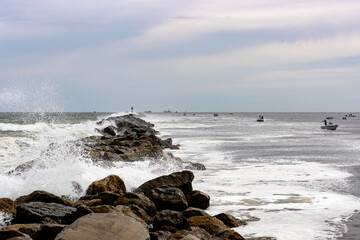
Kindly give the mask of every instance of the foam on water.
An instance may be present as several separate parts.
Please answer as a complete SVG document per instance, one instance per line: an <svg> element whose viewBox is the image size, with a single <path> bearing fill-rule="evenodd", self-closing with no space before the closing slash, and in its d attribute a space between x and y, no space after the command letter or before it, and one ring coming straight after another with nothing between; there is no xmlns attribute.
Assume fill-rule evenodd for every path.
<svg viewBox="0 0 360 240"><path fill-rule="evenodd" d="M360 200L356 197L339 193L349 188L347 179L352 175L339 167L344 166L341 161L331 164L315 162L311 158L319 160L337 159L331 152L318 155L317 146L325 141L329 142L329 137L341 149L358 152L358 142L353 142L340 138L332 137L340 133L324 132L323 136L316 122L294 123L267 120L267 123L259 126L253 119L243 119L232 122L228 119L223 118L223 127L231 123L233 127L216 133L217 129L212 130L216 134L199 130L192 132L186 130L189 123L185 123L172 116L166 121L162 115L159 119L156 115L151 119L159 129L165 128L166 137L173 137L174 142L180 144L182 148L175 154L186 160L202 162L207 166L207 171L195 171L194 188L208 193L211 197L211 204L208 210L210 214L217 214L221 212L228 212L241 219L261 218L260 220L251 222L248 225L235 229L245 237L273 236L279 240L316 239L334 239L347 230L344 223L355 211L360 209ZM265 154L258 156L257 151L268 152L269 156ZM237 146L247 150L246 154L235 147ZM242 154L243 159L238 159L237 154ZM255 157L247 156L247 152ZM264 147L270 146L268 150Z"/></svg>

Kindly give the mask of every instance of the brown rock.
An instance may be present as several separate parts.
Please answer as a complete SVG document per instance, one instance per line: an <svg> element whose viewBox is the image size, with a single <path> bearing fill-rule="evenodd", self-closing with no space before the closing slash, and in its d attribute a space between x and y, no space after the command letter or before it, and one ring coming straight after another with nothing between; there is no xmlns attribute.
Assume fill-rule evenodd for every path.
<svg viewBox="0 0 360 240"><path fill-rule="evenodd" d="M0 198L0 211L11 214L15 214L16 210L16 203L10 199L8 198Z"/></svg>
<svg viewBox="0 0 360 240"><path fill-rule="evenodd" d="M78 219L78 220L64 229L61 233L57 235L56 240L107 240L111 239L132 240L146 240L150 239L148 231L142 224L136 221L131 217L108 213L93 213Z"/></svg>
<svg viewBox="0 0 360 240"><path fill-rule="evenodd" d="M102 205L103 203L101 199L93 199L91 200L80 200L75 203L76 207L78 205L84 205L89 207L98 205Z"/></svg>
<svg viewBox="0 0 360 240"><path fill-rule="evenodd" d="M226 213L221 213L214 216L214 217L220 220L227 226L231 228L242 226L248 224L244 221L242 221L236 218L230 214Z"/></svg>
<svg viewBox="0 0 360 240"><path fill-rule="evenodd" d="M156 188L151 190L147 195L150 199L152 201L155 203L156 207L159 211L167 209L172 210L180 211L185 210L188 206L188 204L186 198L184 194L180 189L172 187L159 187L161 188Z"/></svg>
<svg viewBox="0 0 360 240"><path fill-rule="evenodd" d="M6 235L10 234L11 237L13 234L18 236L21 237L28 237L36 239L37 232L40 230L42 225L40 224L15 224L13 225L8 226L1 228L0 229L0 239L6 239L10 238L9 236L5 237Z"/></svg>
<svg viewBox="0 0 360 240"><path fill-rule="evenodd" d="M229 229L223 222L214 217L208 216L195 216L188 219L190 226L195 227L200 227L204 229L209 233L212 235L214 235L223 231Z"/></svg>
<svg viewBox="0 0 360 240"><path fill-rule="evenodd" d="M188 208L182 212L185 217L188 218L195 216L211 216L208 213L203 210L199 208L190 207Z"/></svg>
<svg viewBox="0 0 360 240"><path fill-rule="evenodd" d="M101 205L99 206L91 207L91 210L95 213L109 213L118 214L131 217L133 218L147 227L148 226L147 223L134 213L131 210L128 206L121 205L115 206L117 207L106 205Z"/></svg>
<svg viewBox="0 0 360 240"><path fill-rule="evenodd" d="M137 205L130 205L127 207L129 207L131 211L143 220L148 224L151 224L153 222L153 218L148 215L142 208Z"/></svg>
<svg viewBox="0 0 360 240"><path fill-rule="evenodd" d="M184 171L180 172L175 172L169 175L159 177L146 182L136 189L135 192L141 192L145 193L145 195L149 193L152 189L164 186L171 187L175 187L180 189L186 194L192 191L192 183L194 176L194 174L190 171Z"/></svg>
<svg viewBox="0 0 360 240"><path fill-rule="evenodd" d="M151 240L167 240L172 234L171 232L167 231L159 231L155 232L150 232L150 234Z"/></svg>
<svg viewBox="0 0 360 240"><path fill-rule="evenodd" d="M55 195L45 191L35 191L31 193L31 194L19 197L16 201L17 204L33 202L37 202L54 203L63 204L61 205L69 206L73 207L75 204L69 200Z"/></svg>
<svg viewBox="0 0 360 240"><path fill-rule="evenodd" d="M239 233L231 229L228 229L216 234L216 235L211 238L210 240L215 240L219 239L224 240L245 240Z"/></svg>
<svg viewBox="0 0 360 240"><path fill-rule="evenodd" d="M126 188L124 183L122 179L116 175L111 175L103 179L96 181L91 184L90 185L86 191L87 196L88 195L94 195L107 191L122 195L126 193Z"/></svg>
<svg viewBox="0 0 360 240"><path fill-rule="evenodd" d="M152 217L155 216L156 212L156 207L154 203L147 197L142 193L132 193L128 192L116 201L115 200L114 205L136 205L140 207L145 210L148 215Z"/></svg>
<svg viewBox="0 0 360 240"><path fill-rule="evenodd" d="M12 229L6 230L0 229L0 239L2 240L15 238L19 238L21 237L25 239L29 239L29 240L31 239L28 235L16 230L10 230Z"/></svg>
<svg viewBox="0 0 360 240"><path fill-rule="evenodd" d="M179 230L186 229L190 226L187 220L183 215L181 212L174 211L170 210L164 210L162 211L157 213L154 219L153 226L154 229L157 230L161 228L159 227L166 226L170 226L175 228Z"/></svg>
<svg viewBox="0 0 360 240"><path fill-rule="evenodd" d="M40 230L36 233L36 237L34 238L33 236L33 239L38 240L46 240L55 239L55 237L68 225L52 224L46 224L41 226Z"/></svg>
<svg viewBox="0 0 360 240"><path fill-rule="evenodd" d="M200 191L196 190L194 190L187 194L186 196L189 206L192 207L203 209L207 209L209 207L210 203L210 196Z"/></svg>

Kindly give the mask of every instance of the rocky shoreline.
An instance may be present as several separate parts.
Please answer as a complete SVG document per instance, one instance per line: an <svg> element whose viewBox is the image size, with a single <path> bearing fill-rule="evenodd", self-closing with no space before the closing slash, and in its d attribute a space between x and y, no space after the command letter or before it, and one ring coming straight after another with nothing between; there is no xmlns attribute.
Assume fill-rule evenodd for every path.
<svg viewBox="0 0 360 240"><path fill-rule="evenodd" d="M0 228L0 239L32 239L36 240L49 239L67 240L72 239L123 239L127 240L144 239L158 240L163 239L213 240L220 239L245 239L232 228L247 224L226 213L210 216L205 210L210 206L210 196L198 190L193 190L192 183L194 175L190 170L205 170L205 166L198 163L185 163L179 158L163 150L167 148L176 149L180 147L173 144L171 138L163 140L156 136L158 132L153 129L154 125L131 115L109 118L98 122L98 132L103 136L91 136L73 142L74 149L94 163L110 166L119 161L141 161L145 159L175 163L185 170L156 178L146 182L135 189L128 190L123 180L114 174L94 182L85 190L85 195L76 200L43 191L35 191L28 195L20 197L14 201L7 198L0 198L0 212L4 212L8 218L8 226ZM20 166L8 173L19 175L36 164L37 160L33 160ZM80 188L75 182L73 188ZM50 145L50 149L56 146Z"/></svg>

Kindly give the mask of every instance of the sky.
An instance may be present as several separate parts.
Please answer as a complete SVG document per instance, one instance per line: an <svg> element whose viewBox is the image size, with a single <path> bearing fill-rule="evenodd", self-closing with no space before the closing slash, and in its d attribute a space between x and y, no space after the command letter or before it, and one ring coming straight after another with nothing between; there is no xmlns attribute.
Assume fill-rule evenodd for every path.
<svg viewBox="0 0 360 240"><path fill-rule="evenodd" d="M360 112L360 1L356 0L193 0L36 0L0 0L0 111L86 111L113 112L130 110L131 105L135 111L143 111L232 112Z"/></svg>

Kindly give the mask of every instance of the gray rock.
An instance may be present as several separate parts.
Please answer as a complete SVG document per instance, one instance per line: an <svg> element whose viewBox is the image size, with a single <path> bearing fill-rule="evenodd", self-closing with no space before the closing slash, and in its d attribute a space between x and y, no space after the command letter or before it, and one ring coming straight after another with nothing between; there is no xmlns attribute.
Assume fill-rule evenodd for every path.
<svg viewBox="0 0 360 240"><path fill-rule="evenodd" d="M188 204L186 198L184 194L179 188L169 187L159 187L161 188L156 188L151 190L148 194L149 199L155 203L156 207L159 211L167 209L172 210L180 211L185 210L188 206Z"/></svg>

